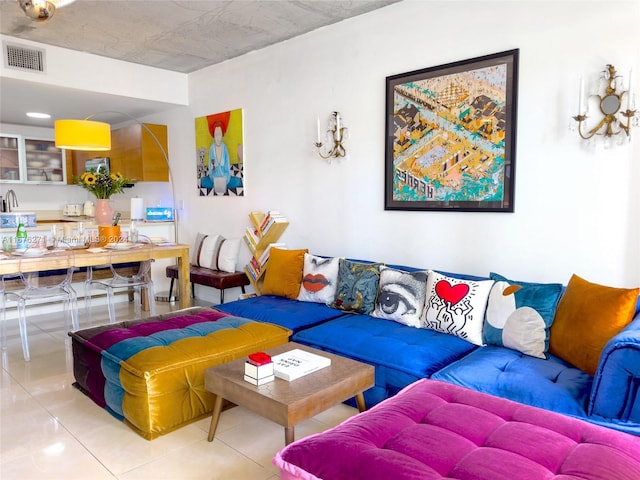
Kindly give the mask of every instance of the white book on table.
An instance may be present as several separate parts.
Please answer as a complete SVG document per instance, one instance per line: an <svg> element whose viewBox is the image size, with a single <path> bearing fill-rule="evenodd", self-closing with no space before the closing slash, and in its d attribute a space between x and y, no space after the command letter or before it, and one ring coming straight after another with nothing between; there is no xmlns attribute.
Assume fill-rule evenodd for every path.
<svg viewBox="0 0 640 480"><path fill-rule="evenodd" d="M331 360L330 358L315 354L299 349L293 349L293 350L271 357L274 365L274 375L279 378L289 381L291 381L331 365Z"/></svg>

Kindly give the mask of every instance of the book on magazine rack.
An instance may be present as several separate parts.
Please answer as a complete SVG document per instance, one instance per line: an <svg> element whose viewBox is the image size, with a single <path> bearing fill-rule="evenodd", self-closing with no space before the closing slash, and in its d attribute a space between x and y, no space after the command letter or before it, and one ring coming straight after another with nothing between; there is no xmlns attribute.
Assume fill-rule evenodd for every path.
<svg viewBox="0 0 640 480"><path fill-rule="evenodd" d="M327 357L322 356L298 349L294 349L282 354L273 356L272 359L274 366L274 375L279 378L289 381L291 381L331 365L331 359Z"/></svg>

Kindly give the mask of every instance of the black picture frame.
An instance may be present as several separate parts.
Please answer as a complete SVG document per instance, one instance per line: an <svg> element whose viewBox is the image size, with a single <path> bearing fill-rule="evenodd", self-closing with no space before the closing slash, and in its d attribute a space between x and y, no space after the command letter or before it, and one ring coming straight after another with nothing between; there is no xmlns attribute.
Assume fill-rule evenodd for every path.
<svg viewBox="0 0 640 480"><path fill-rule="evenodd" d="M385 182L385 210L413 210L487 212L514 212L518 69L519 49L507 51L386 77Z"/></svg>

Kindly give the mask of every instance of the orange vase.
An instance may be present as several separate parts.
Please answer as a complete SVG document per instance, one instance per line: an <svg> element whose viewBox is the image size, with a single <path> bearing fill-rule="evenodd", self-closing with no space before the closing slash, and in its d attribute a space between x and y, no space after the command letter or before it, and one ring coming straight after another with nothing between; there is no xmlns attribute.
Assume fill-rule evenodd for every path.
<svg viewBox="0 0 640 480"><path fill-rule="evenodd" d="M111 225L113 216L113 211L111 207L108 199L96 199L95 216L95 220L98 225Z"/></svg>
<svg viewBox="0 0 640 480"><path fill-rule="evenodd" d="M112 226L114 225L98 225L98 246L102 247L113 243L117 243L121 241L121 234L120 225Z"/></svg>

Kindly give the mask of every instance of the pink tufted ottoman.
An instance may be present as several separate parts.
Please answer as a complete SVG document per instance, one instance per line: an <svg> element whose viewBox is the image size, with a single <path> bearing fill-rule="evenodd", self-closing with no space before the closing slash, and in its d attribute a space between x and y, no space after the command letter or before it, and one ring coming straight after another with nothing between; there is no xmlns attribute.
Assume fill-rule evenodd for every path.
<svg viewBox="0 0 640 480"><path fill-rule="evenodd" d="M640 438L604 428L576 419L438 381L420 380L407 387L395 396L325 432L296 441L278 452L273 463L281 469L281 480L339 480L419 480L442 479L481 480L495 479L508 480L559 479L640 480Z"/></svg>

